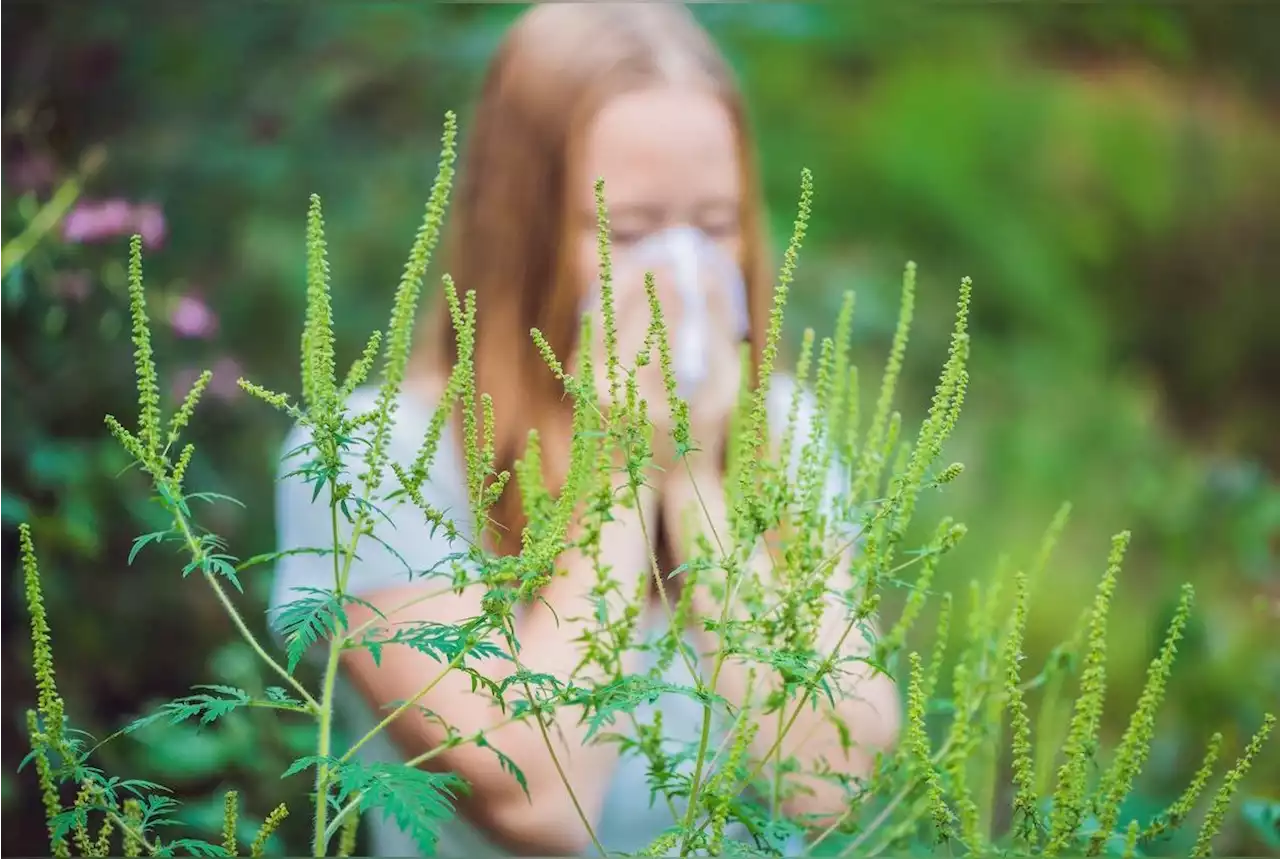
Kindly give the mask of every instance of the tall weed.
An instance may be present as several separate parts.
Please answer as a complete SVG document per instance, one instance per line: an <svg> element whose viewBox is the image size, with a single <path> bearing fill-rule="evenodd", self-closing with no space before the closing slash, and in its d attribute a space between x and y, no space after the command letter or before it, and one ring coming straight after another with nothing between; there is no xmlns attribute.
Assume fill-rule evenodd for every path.
<svg viewBox="0 0 1280 859"><path fill-rule="evenodd" d="M1180 800L1150 820L1131 819L1124 804L1151 748L1155 719L1194 597L1187 587L1119 746L1105 753L1098 741L1105 700L1108 619L1130 535L1114 536L1093 604L1082 616L1077 635L1036 671L1024 665L1022 646L1034 590L1069 515L1066 506L1049 526L1040 555L967 593L966 631L948 682L941 676L957 602L933 587L937 566L965 535L964 526L944 518L923 546L905 542L920 496L961 477L962 465L941 459L968 390L970 281L960 283L950 349L927 413L913 439L894 401L915 307L915 265L905 267L898 326L880 386L865 415L859 370L849 362L855 300L847 295L831 337L806 330L795 375L813 388L818 407L808 428L798 428L798 399L781 438L769 438L766 406L788 299L814 191L806 170L795 228L776 287L757 384L742 397L730 442L729 531L678 572L750 607L748 619L698 618L724 642L709 674L695 669L692 686L674 687L655 670L628 674L620 654L636 646L634 612L615 617L601 599L598 628L583 641L583 661L602 669L591 682L532 673L521 665L513 616L553 577L576 511L600 524L611 507L609 464L621 458L633 494L647 478L653 429L634 374L656 352L665 375L677 449L684 455L698 445L671 377L666 330L650 279L652 322L645 354L621 357L613 344L603 366L569 374L537 330L530 332L574 405L575 433L564 487L542 486L536 437L516 475L529 519L518 556L497 558L461 538L458 523L424 501L421 490L448 416L461 409L471 518L482 524L512 475L496 468L493 407L475 383L476 295L443 281L459 345L456 364L413 464L391 462L387 449L425 274L441 231L454 170L456 123L447 116L439 171L384 331L373 333L362 356L338 376L321 201L313 196L306 228L307 306L301 341L300 398L241 381L243 388L309 430L309 443L289 454L332 522L330 545L293 549L332 557L333 587L309 592L280 611L284 653L254 637L236 602L242 572L279 558L278 553L242 559L200 523L199 504L237 502L186 486L195 447L182 441L210 376L202 375L173 415L162 415L138 238L132 243L128 278L139 405L133 428L108 415L106 425L152 483L169 525L136 538L131 555L173 546L183 557L181 575L199 575L278 684L259 697L226 685L202 685L112 735L133 734L159 722L209 724L244 707L315 720L317 747L283 773L314 779L314 806L272 811L247 849L258 857L285 815L307 814L315 856L351 854L362 814L394 817L428 854L463 785L455 775L420 768L440 747L401 764L365 764L354 753L456 671L504 703L511 721L534 721L555 758L548 725L557 710L579 707L599 739L648 759L655 794L688 802L682 822L643 852L778 855L791 835L807 830L809 854L871 857L903 850L1017 856L1144 855L1207 801L1193 855L1206 857L1241 780L1275 724L1271 714L1216 789L1209 790L1222 737L1210 737L1203 766ZM225 794L223 842L163 838L178 809L159 783L110 775L93 765L97 745L70 724L58 688L32 530L22 525L21 542L38 696L28 715L31 765L44 800L52 855L241 855L238 794ZM457 539L457 553L421 576L446 579L442 592L478 581L487 589L483 613L460 624L400 624L391 610L357 626L348 622L348 576L361 541L379 539L380 506L397 497L413 500L427 523ZM869 779L848 779L835 763L805 774L780 750L802 710L848 696L846 638L884 628L862 661L895 677L906 695L906 727L895 751L879 755ZM334 707L340 654L349 649L413 648L435 657L440 670L369 733L340 749L335 740ZM696 762L691 777L673 774L657 723L631 738L607 729L657 694L684 694L703 705L703 730L688 754ZM778 801L802 774L839 784L848 798L843 813L818 826L781 815ZM720 669L732 658L779 680L779 692L732 711L715 690ZM680 599L658 649L675 659L691 607ZM368 413L350 412L347 397L380 367L379 397ZM497 655L514 663L511 682L497 684L472 668L472 659ZM452 726L449 747L468 742L491 750L516 781L524 775L484 737ZM325 653L319 688L309 689L295 674L305 652ZM879 596L887 586L908 589L905 607L891 623L880 617ZM750 755L747 749L766 714L780 725L768 755ZM747 562L765 534L781 534L768 570ZM921 636L915 625L929 599L940 601L938 626ZM844 476L836 504L822 504L824 480L834 467ZM608 270L609 248L602 188L598 188L601 264ZM607 373L615 394L606 409L595 397L594 371ZM834 589L831 570L852 551L851 583ZM728 822L743 824L753 838L739 845L722 838ZM727 714L730 736L713 748L708 725ZM598 549L600 527L586 527L578 548ZM612 333L614 307L606 289L603 325ZM349 471L350 452L363 451L360 473ZM654 566L658 588L670 576ZM580 823L599 844L585 813ZM855 732L840 724L847 746Z"/></svg>

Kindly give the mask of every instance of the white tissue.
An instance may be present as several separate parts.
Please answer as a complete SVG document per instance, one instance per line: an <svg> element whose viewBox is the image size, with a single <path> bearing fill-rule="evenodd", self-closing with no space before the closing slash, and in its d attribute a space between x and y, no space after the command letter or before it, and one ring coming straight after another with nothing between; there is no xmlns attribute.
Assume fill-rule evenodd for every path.
<svg viewBox="0 0 1280 859"><path fill-rule="evenodd" d="M687 398L705 382L709 371L707 353L711 324L730 325L735 341L747 336L748 324L744 279L737 265L703 232L690 226L677 226L662 231L647 238L618 260L616 270L629 270L637 274L646 271L658 271L671 277L680 305L679 324L671 331L673 367L679 395ZM712 290L724 290L730 309L730 318L718 320L710 319L709 300ZM587 309L599 302L598 284L589 299ZM625 284L626 288L638 288L639 284Z"/></svg>

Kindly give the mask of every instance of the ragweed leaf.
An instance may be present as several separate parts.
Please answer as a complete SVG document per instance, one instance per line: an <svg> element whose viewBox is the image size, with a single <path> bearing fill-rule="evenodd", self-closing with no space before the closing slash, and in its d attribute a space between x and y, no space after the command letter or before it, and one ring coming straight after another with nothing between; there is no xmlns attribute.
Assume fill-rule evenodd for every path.
<svg viewBox="0 0 1280 859"><path fill-rule="evenodd" d="M155 855L164 857L175 856L178 850L183 850L190 856L224 857L232 855L223 846L213 844L202 840L185 838L176 840L162 846Z"/></svg>
<svg viewBox="0 0 1280 859"><path fill-rule="evenodd" d="M124 733L133 733L157 722L166 721L170 724L177 724L199 717L201 725L209 724L237 709L251 704L251 697L244 691L233 687L212 685L202 685L193 688L209 690L217 695L202 693L174 700L164 705L155 713L135 720L124 728Z"/></svg>
<svg viewBox="0 0 1280 859"><path fill-rule="evenodd" d="M381 809L385 818L393 819L399 827L412 835L420 848L428 855L434 852L439 824L455 815L453 803L457 792L465 789L465 784L454 775L437 773L396 764L379 762L368 764L358 761L349 761L337 769L338 790L337 799L339 803L358 793L361 797L361 810Z"/></svg>
<svg viewBox="0 0 1280 859"><path fill-rule="evenodd" d="M127 560L127 565L132 565L136 557L145 546L152 542L160 543L167 537L174 532L170 530L161 531L153 532L139 536L135 538Z"/></svg>
<svg viewBox="0 0 1280 859"><path fill-rule="evenodd" d="M478 638L475 622L464 625L455 625L426 621L401 624L384 637L364 639L361 645L375 652L375 659L383 647L390 645L403 645L424 654L441 663L448 663L460 657L511 659L500 647L491 641Z"/></svg>
<svg viewBox="0 0 1280 859"><path fill-rule="evenodd" d="M319 640L333 636L340 628L345 632L349 626L343 603L358 603L381 615L370 603L347 594L339 596L333 592L314 588L299 587L293 590L307 595L279 607L277 621L281 632L285 637L289 672L293 671L305 653Z"/></svg>
<svg viewBox="0 0 1280 859"><path fill-rule="evenodd" d="M693 687L665 682L641 675L630 675L594 690L589 700L585 702L588 726L586 739L590 740L604 725L612 725L619 716L634 712L640 706L654 703L665 694L681 695L701 705L709 700L722 705L727 703L722 697L701 691Z"/></svg>
<svg viewBox="0 0 1280 859"><path fill-rule="evenodd" d="M510 757L488 742L482 734L476 738L475 743L476 747L490 749L498 759L502 769L514 777L526 796L532 802L532 798L529 793L527 781L523 772Z"/></svg>

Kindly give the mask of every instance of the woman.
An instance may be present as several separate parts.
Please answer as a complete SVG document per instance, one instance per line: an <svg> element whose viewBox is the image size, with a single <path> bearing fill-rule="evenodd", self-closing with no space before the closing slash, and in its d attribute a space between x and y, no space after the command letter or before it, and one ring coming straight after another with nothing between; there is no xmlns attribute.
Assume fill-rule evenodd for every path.
<svg viewBox="0 0 1280 859"><path fill-rule="evenodd" d="M671 564L682 563L699 531L724 533L723 442L739 389L739 343L745 339L759 359L772 295L754 163L743 106L725 62L686 9L664 4L547 4L527 11L508 34L487 76L464 153L462 182L451 212L447 268L461 288L477 292L476 386L494 399L497 470L512 470L531 428L538 431L547 486L557 489L567 471L572 405L534 346L529 329L541 329L557 355L576 360L582 307L589 307L598 267L595 179L604 178L614 254L620 353L633 356L650 321L635 250L648 238L676 227L737 265L743 286L746 330L720 325L710 328L690 422L699 447L685 467L662 437L670 422L660 388L645 389L655 427L655 466L635 508L616 509L601 538L603 558L618 586L608 600L617 613L652 580L650 534L666 533ZM563 709L552 728L558 761L531 720L500 726L489 738L526 776L527 794L490 749L461 744L434 757L431 767L456 773L471 786L458 805L463 816L440 831L440 855L563 854L640 850L674 823L681 807L650 799L645 761L609 743L589 742L575 712ZM519 616L516 631L525 668L564 679L580 665L580 638L596 609L588 593L596 580L596 560L567 550L558 561L563 570ZM387 613L439 585L408 578L404 569L426 570L461 548L428 526L415 506L388 504L384 508L395 527L378 532L390 549L365 540L349 577L349 591ZM782 752L856 776L867 772L873 753L893 743L898 725L897 693L890 679L866 677L857 700L842 702L840 714L855 732L856 749L844 751L823 710L799 714ZM441 744L448 724L467 734L508 719L455 671L359 753L379 760L407 760ZM393 702L411 698L440 665L428 656L404 647L384 649L379 662L360 649L344 654L342 708L357 737ZM439 313L425 329L401 397L390 455L404 464L411 462L458 353L447 313ZM281 480L277 509L281 548L330 544L328 506L298 479ZM422 492L433 506L465 520L467 485L456 419L446 431ZM514 480L490 514L495 527L460 535L498 554L518 554L524 516ZM455 623L482 613L478 586L416 602L392 620ZM298 554L281 560L272 602L289 602L296 587L331 587L330 559ZM814 778L808 790L786 799L782 811L820 822L842 811L844 792ZM702 721L702 706L682 696L659 699L668 736L696 742ZM395 825L370 815L374 849L381 855L411 855L417 848ZM729 661L719 678L718 693L739 704L749 694L746 668ZM731 319L734 290L728 286L705 294L707 319ZM772 388L770 415L776 439L792 396L783 377ZM692 621L686 634L699 652L716 652L715 638ZM510 661L478 661L477 669L498 681L512 671ZM661 628L668 621L653 595L643 614L648 629ZM693 596L695 617L720 613L701 587ZM774 737L766 723L751 751L763 757ZM669 680L690 686L688 668L676 659ZM625 671L643 671L643 654L629 652ZM361 390L352 406L367 409L375 393ZM350 624L366 622L369 610L351 606ZM284 445L288 451L305 442L299 430ZM665 308L673 295L660 280ZM866 645L855 634L845 648Z"/></svg>

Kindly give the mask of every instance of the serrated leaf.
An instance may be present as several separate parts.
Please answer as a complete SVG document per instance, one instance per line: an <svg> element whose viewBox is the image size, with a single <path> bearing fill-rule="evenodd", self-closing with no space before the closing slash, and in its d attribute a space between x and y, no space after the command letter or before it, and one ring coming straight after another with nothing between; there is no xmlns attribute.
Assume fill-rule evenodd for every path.
<svg viewBox="0 0 1280 859"><path fill-rule="evenodd" d="M288 671L292 673L307 651L322 638L332 637L340 626L345 633L348 626L347 618L340 601L334 593L314 588L295 588L294 590L308 595L281 606L278 610L278 622L286 640L287 664Z"/></svg>
<svg viewBox="0 0 1280 859"><path fill-rule="evenodd" d="M337 759L331 758L327 758L317 755L309 755L300 758L294 761L281 776L281 780L287 778L302 772L310 768L326 762L335 767L339 766Z"/></svg>
<svg viewBox="0 0 1280 859"><path fill-rule="evenodd" d="M205 572L223 577L230 581L240 593L244 592L237 575L236 558L222 554L204 555L202 566Z"/></svg>
<svg viewBox="0 0 1280 859"><path fill-rule="evenodd" d="M525 775L510 757L488 742L483 735L479 735L474 744L480 748L488 748L496 755L503 770L511 774L515 779L528 799L532 800Z"/></svg>
<svg viewBox="0 0 1280 859"><path fill-rule="evenodd" d="M77 825L87 825L89 806L83 806L78 808L71 808L56 815L49 820L50 836L57 841L66 838Z"/></svg>
<svg viewBox="0 0 1280 859"><path fill-rule="evenodd" d="M325 556L334 554L332 548L296 548L288 550L275 551L258 554L238 563L236 567L236 572L241 572L252 567L266 563L274 562L286 557L301 555L316 555Z"/></svg>
<svg viewBox="0 0 1280 859"><path fill-rule="evenodd" d="M629 676L595 690L587 704L589 713L586 740L591 739L604 725L612 725L619 715L630 713L644 704L654 704L663 694L678 694L702 704L709 696L692 687L664 682L645 676ZM724 703L724 699L719 696L712 696L711 700Z"/></svg>
<svg viewBox="0 0 1280 859"><path fill-rule="evenodd" d="M356 793L361 793L361 809L382 809L384 818L393 819L399 827L412 835L421 850L428 855L434 853L439 824L453 817L455 812L453 804L457 791L465 789L465 783L452 774L433 773L426 770L391 763L350 761L338 770L338 801L342 802Z"/></svg>
<svg viewBox="0 0 1280 859"><path fill-rule="evenodd" d="M156 855L161 856L174 856L177 849L186 850L189 855L196 856L225 857L230 855L228 851L220 845L215 845L205 841L197 839L183 838L163 845Z"/></svg>
<svg viewBox="0 0 1280 859"><path fill-rule="evenodd" d="M303 702L290 696L284 688L276 686L270 686L265 689L265 693L267 700L273 703L293 706L301 709L305 707Z"/></svg>
<svg viewBox="0 0 1280 859"><path fill-rule="evenodd" d="M443 664L450 662L459 657L507 659L511 658L498 646L489 640L473 640L481 623L474 621L460 626L431 621L416 621L398 625L390 635L376 640L378 646L403 645L422 653Z"/></svg>
<svg viewBox="0 0 1280 859"><path fill-rule="evenodd" d="M147 545L152 542L162 542L165 537L169 535L172 531L166 530L153 532L139 536L135 538L127 560L127 565L132 565L139 552Z"/></svg>
<svg viewBox="0 0 1280 859"><path fill-rule="evenodd" d="M200 500L208 503L212 503L216 501L226 501L245 509L244 503L230 496L213 492L199 492L186 495L187 500Z"/></svg>
<svg viewBox="0 0 1280 859"><path fill-rule="evenodd" d="M167 720L169 724L177 724L199 717L201 725L207 725L237 709L251 703L250 695L242 690L227 686L206 685L193 687L197 689L207 689L223 697L202 693L179 698L165 704L155 713L139 718L125 727L121 733L132 733L157 722Z"/></svg>

